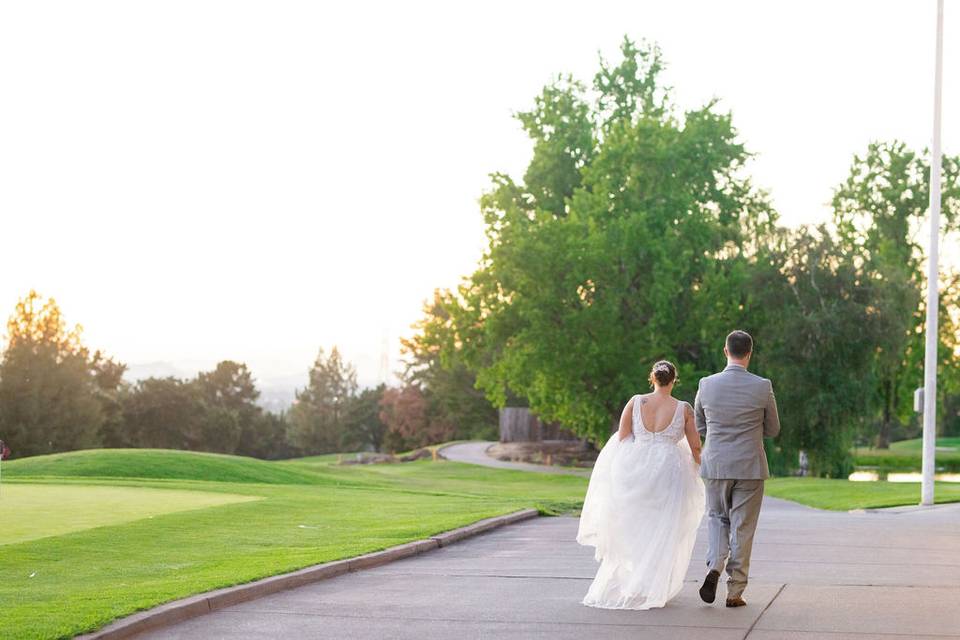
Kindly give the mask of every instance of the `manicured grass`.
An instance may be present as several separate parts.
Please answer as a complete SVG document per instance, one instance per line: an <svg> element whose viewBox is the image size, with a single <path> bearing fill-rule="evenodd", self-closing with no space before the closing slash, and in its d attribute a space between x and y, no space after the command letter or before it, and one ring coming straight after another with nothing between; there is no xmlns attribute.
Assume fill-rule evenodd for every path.
<svg viewBox="0 0 960 640"><path fill-rule="evenodd" d="M847 511L853 509L876 508L918 504L920 500L920 483L866 482L855 482L837 479L807 478L775 478L767 481L765 488L765 494L822 509ZM960 502L960 483L935 483L935 499L936 503Z"/></svg>
<svg viewBox="0 0 960 640"><path fill-rule="evenodd" d="M905 453L912 452L921 453L922 447L922 438L912 439L891 443L890 450L897 453ZM936 447L951 448L957 450L953 452L945 451L937 453L943 453L960 455L960 437L945 437L936 439Z"/></svg>
<svg viewBox="0 0 960 640"><path fill-rule="evenodd" d="M239 457L157 450L101 450L37 457L4 463L0 515L3 525L0 541L0 596L3 638L65 638L103 626L111 620L180 597L395 545L532 505L547 513L575 512L582 504L587 478L493 469L444 461L425 460L401 464L336 466L336 455L280 462L266 462ZM857 483L839 480L785 478L768 481L767 494L822 508L846 509L915 504L920 497L917 484ZM960 485L937 484L937 501L960 501ZM23 540L9 531L48 531L57 526L66 528L40 539ZM213 505L242 497L258 499Z"/></svg>
<svg viewBox="0 0 960 640"><path fill-rule="evenodd" d="M150 450L134 449L93 449L14 460L4 463L3 473L6 478L27 477L78 477L97 478L112 477L196 480L227 482L281 484L310 484L323 481L314 475L277 463L239 456L157 449ZM328 462L336 460L336 455L326 457Z"/></svg>
<svg viewBox="0 0 960 640"><path fill-rule="evenodd" d="M918 460L922 453L922 438L916 438L892 443L888 449L880 449L869 447L859 447L855 449L856 455L901 457L906 456L916 456ZM954 437L938 438L936 442L936 457L946 459L960 459L960 438Z"/></svg>
<svg viewBox="0 0 960 640"><path fill-rule="evenodd" d="M77 498L77 492L90 492L84 499L91 510L112 508L103 497L124 486L141 493L146 512L165 501L152 491L202 492L194 498L249 496L259 500L147 516L37 539L0 545L0 596L3 638L64 638L102 626L115 618L184 596L396 545L525 507L537 507L548 513L577 510L582 502L587 479L484 468L451 462L426 460L401 464L335 466L324 460L266 462L238 457L154 450L102 450L30 458L4 462L0 517L4 526L29 527L29 509L6 510L5 497L47 490L62 491L61 506Z"/></svg>
<svg viewBox="0 0 960 640"><path fill-rule="evenodd" d="M922 446L922 439L918 438L891 443L890 449L879 449L867 447L859 447L854 450L855 465L865 467L875 467L881 470L898 471L908 471L919 470L921 466ZM936 442L937 450L935 454L936 466L944 471L955 472L960 471L960 438L938 438Z"/></svg>
<svg viewBox="0 0 960 640"><path fill-rule="evenodd" d="M0 508L3 514L0 529L0 545L60 535L74 531L116 524L170 513L259 499L255 497L220 493L152 488L13 483L4 486L0 495Z"/></svg>

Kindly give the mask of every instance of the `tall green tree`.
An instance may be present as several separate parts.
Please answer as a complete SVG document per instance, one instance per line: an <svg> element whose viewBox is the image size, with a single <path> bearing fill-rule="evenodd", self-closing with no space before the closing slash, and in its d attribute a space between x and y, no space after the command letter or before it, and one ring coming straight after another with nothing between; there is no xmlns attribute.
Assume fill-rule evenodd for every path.
<svg viewBox="0 0 960 640"><path fill-rule="evenodd" d="M260 415L256 422L255 430L256 436L252 443L244 443L245 455L249 455L263 459L283 459L295 457L301 454L299 450L287 440L287 434L288 426L285 412L277 414L265 410Z"/></svg>
<svg viewBox="0 0 960 640"><path fill-rule="evenodd" d="M862 280L871 283L873 302L880 325L870 375L874 382L870 408L878 414L875 426L875 444L882 448L888 447L892 436L897 435L912 413L912 392L922 381L923 334L924 312L921 304L926 281L924 271L925 258L920 231L928 214L930 167L925 154L918 154L899 141L870 143L865 154L855 156L848 178L836 189L833 200L834 222L839 240L838 255L855 266ZM943 160L942 214L945 231L956 230L960 221L960 158L947 156ZM941 339L952 339L942 331Z"/></svg>
<svg viewBox="0 0 960 640"><path fill-rule="evenodd" d="M100 429L104 422L104 408L98 397L98 378L89 352L80 340L81 330L79 325L69 330L54 298L44 300L36 291L30 291L28 295L19 301L7 325L7 345L0 363L0 435L10 446L16 456L36 455L98 446Z"/></svg>
<svg viewBox="0 0 960 640"><path fill-rule="evenodd" d="M376 387L363 389L348 402L346 416L338 450L345 451L369 450L382 451L387 428L380 416L380 402L386 389L386 385L381 384Z"/></svg>
<svg viewBox="0 0 960 640"><path fill-rule="evenodd" d="M875 293L872 281L863 281L852 262L839 260L837 242L826 228L812 229L803 227L794 232L785 233L787 239L772 254L772 268L758 268L753 286L763 295L762 307L776 310L776 316L765 322L755 346L754 360L760 373L774 380L779 410L785 426L775 446L781 457L783 472L796 467L798 451L808 452L811 472L815 475L845 478L852 470L851 448L856 420L863 416L870 406L872 387L870 372L881 319L874 303Z"/></svg>
<svg viewBox="0 0 960 640"><path fill-rule="evenodd" d="M91 363L96 384L97 396L100 402L103 416L103 422L100 427L99 440L101 446L114 448L134 446L123 419L123 399L128 390L128 384L122 379L127 368L125 364L116 361L97 351L93 356Z"/></svg>
<svg viewBox="0 0 960 640"><path fill-rule="evenodd" d="M608 435L626 399L642 387L650 363L663 356L680 360L682 378L711 369L719 356L718 338L747 315L753 295L740 286L775 216L762 193L754 189L742 170L748 154L738 140L730 115L719 111L715 102L679 115L659 77L664 64L658 48L624 40L619 64L602 63L591 90L572 80L559 80L544 89L531 110L518 116L533 143L534 153L522 184L500 173L481 202L489 244L478 270L445 300L455 332L448 344L462 345L462 361L477 375L477 383L494 405L503 406L511 396L523 397L542 419L560 422L597 441ZM681 392L692 395L691 385Z"/></svg>
<svg viewBox="0 0 960 640"><path fill-rule="evenodd" d="M164 378L149 378L138 381L124 397L123 410L125 426L133 445L137 447L207 451L208 440L205 434L223 429L229 429L229 423L225 426L221 415L217 417L219 421L212 430L205 421L209 418L202 395L197 385L192 381L168 377Z"/></svg>
<svg viewBox="0 0 960 640"><path fill-rule="evenodd" d="M260 436L258 432L262 410L256 403L259 394L251 373L245 364L232 361L221 361L211 372L200 372L195 380L205 403L205 432L204 437L206 450L245 455L253 455L262 447L257 441Z"/></svg>
<svg viewBox="0 0 960 640"><path fill-rule="evenodd" d="M464 363L460 348L456 343L456 333L452 317L448 310L450 304L449 293L436 290L433 299L424 303L422 319L413 325L414 335L400 341L404 359L403 381L407 385L415 385L423 394L426 402L425 411L441 422L454 425L453 439L497 439L498 411L476 385L476 376Z"/></svg>
<svg viewBox="0 0 960 640"><path fill-rule="evenodd" d="M308 455L337 451L347 422L350 402L356 396L358 388L355 367L344 361L338 349L334 346L329 355L321 348L309 374L309 380L306 388L297 392L295 402L288 414L288 437L291 443Z"/></svg>

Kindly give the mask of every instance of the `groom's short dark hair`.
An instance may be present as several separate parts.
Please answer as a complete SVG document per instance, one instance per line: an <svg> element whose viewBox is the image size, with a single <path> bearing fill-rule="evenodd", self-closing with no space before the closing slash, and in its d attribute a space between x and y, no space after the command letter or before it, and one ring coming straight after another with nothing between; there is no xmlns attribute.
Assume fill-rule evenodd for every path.
<svg viewBox="0 0 960 640"><path fill-rule="evenodd" d="M751 336L747 332L740 330L734 330L726 337L726 348L730 355L736 358L743 358L752 352L753 346L753 341Z"/></svg>

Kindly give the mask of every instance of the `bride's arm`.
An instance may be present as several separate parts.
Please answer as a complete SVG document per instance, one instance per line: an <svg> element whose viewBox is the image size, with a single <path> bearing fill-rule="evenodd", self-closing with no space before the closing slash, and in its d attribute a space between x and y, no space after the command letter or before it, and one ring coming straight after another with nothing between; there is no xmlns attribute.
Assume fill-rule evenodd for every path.
<svg viewBox="0 0 960 640"><path fill-rule="evenodd" d="M686 437L691 449L694 460L699 465L701 461L701 442L700 435L696 427L694 413L690 405L685 403L684 411L685 417L685 422L684 429Z"/></svg>
<svg viewBox="0 0 960 640"><path fill-rule="evenodd" d="M629 437L632 433L632 415L634 398L631 398L625 406L620 417L618 436L621 442Z"/></svg>

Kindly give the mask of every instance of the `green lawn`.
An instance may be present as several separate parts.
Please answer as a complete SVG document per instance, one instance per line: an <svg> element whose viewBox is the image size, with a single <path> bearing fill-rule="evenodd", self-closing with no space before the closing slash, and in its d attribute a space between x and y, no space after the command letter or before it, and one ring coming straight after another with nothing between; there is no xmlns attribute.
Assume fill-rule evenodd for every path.
<svg viewBox="0 0 960 640"><path fill-rule="evenodd" d="M854 450L855 464L859 466L875 467L882 470L895 471L912 471L919 470L921 465L922 445L922 438L918 438L891 443L890 449L878 449L867 447L859 447ZM960 471L960 437L937 438L935 458L937 467L946 471L955 472Z"/></svg>
<svg viewBox="0 0 960 640"><path fill-rule="evenodd" d="M4 530L32 531L54 525L58 493L64 516L78 530L20 542L12 534L0 548L0 596L3 638L63 638L94 629L117 617L186 595L244 582L330 560L359 555L444 531L487 517L535 506L548 513L578 510L586 485L586 479L492 469L444 461L381 465L335 466L324 460L267 462L229 456L150 450L85 451L4 462L0 510ZM198 503L236 500L238 496L256 500L197 508ZM30 506L30 494L42 498L43 506ZM79 512L92 511L85 522L77 522ZM46 514L44 523L34 521L38 511ZM171 506L188 510L164 513ZM119 496L124 487L134 492ZM82 505L69 506L80 498Z"/></svg>
<svg viewBox="0 0 960 640"><path fill-rule="evenodd" d="M4 638L64 638L102 626L113 619L184 596L400 544L531 505L546 513L576 512L582 501L588 479L571 475L551 475L486 468L440 460L397 464L337 466L333 455L273 463L232 456L156 450L92 450L4 462L0 512L0 596ZM919 500L919 485L784 478L768 481L767 494L822 508L843 509L914 504ZM937 501L960 501L960 485L938 484Z"/></svg>
<svg viewBox="0 0 960 640"><path fill-rule="evenodd" d="M890 444L890 449L895 452L904 452L902 453L913 452L920 453L922 448L922 438L914 438L916 439L904 440ZM942 437L936 439L936 445L938 448L953 449L956 451L950 452L944 452L938 451L938 453L943 453L947 455L960 455L960 437Z"/></svg>
<svg viewBox="0 0 960 640"><path fill-rule="evenodd" d="M775 478L767 481L764 494L797 502L817 508L843 511L855 509L876 508L918 504L920 500L920 483L868 482L852 482L847 480L814 478ZM935 486L935 499L936 503L960 502L960 483L947 483L937 482Z"/></svg>
<svg viewBox="0 0 960 640"><path fill-rule="evenodd" d="M0 493L0 507L3 513L0 530L0 545L62 535L70 532L123 523L164 514L261 499L256 497L213 492L115 486L102 486L12 483L4 487Z"/></svg>

